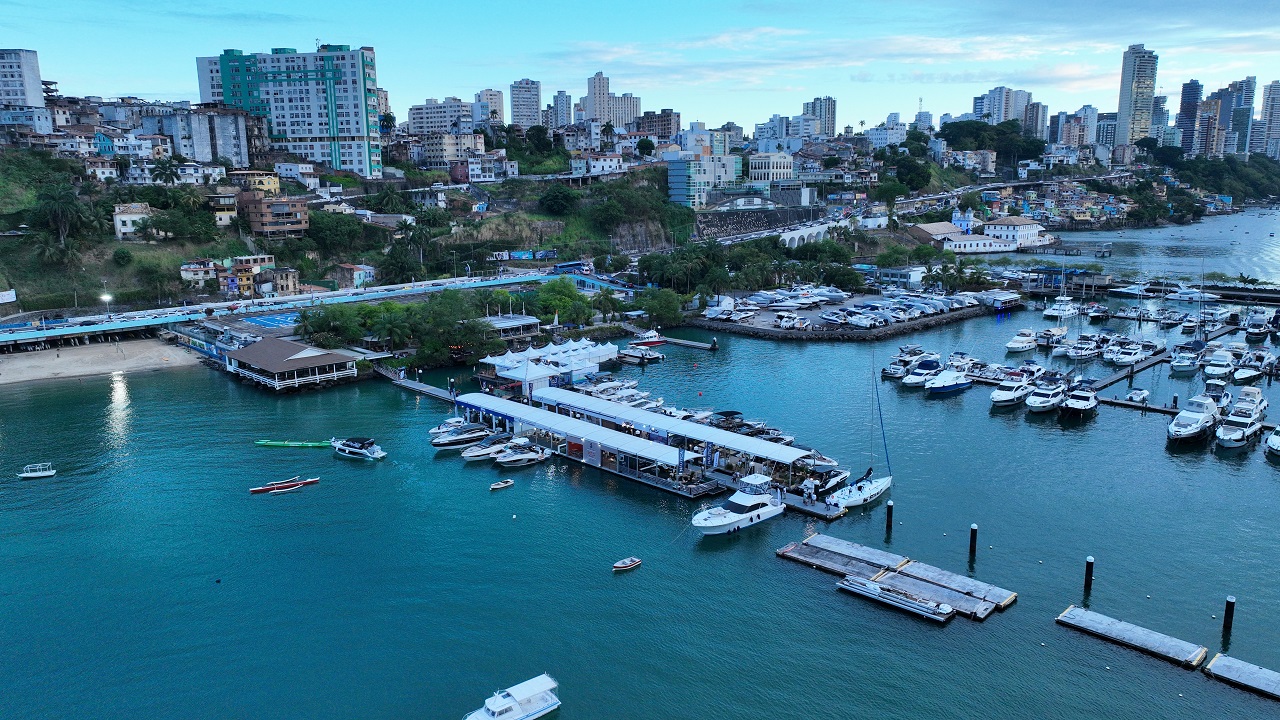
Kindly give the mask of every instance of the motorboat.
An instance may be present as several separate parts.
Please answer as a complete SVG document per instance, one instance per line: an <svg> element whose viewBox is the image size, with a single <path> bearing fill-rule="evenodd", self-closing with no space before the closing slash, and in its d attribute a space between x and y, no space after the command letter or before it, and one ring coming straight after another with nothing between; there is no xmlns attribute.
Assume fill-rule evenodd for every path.
<svg viewBox="0 0 1280 720"><path fill-rule="evenodd" d="M1026 352L1035 349L1036 345L1036 334L1034 330L1030 329L1022 329L1005 345L1007 352L1014 353Z"/></svg>
<svg viewBox="0 0 1280 720"><path fill-rule="evenodd" d="M344 439L332 438L330 442L336 454L342 457L364 460L383 460L388 455L370 438L361 438L357 437Z"/></svg>
<svg viewBox="0 0 1280 720"><path fill-rule="evenodd" d="M1113 362L1118 365L1123 366L1128 366L1137 364L1147 357L1139 344L1129 344L1117 350L1114 356Z"/></svg>
<svg viewBox="0 0 1280 720"><path fill-rule="evenodd" d="M514 480L510 479L505 479L492 483L489 487L491 492L507 488L514 485Z"/></svg>
<svg viewBox="0 0 1280 720"><path fill-rule="evenodd" d="M1200 326L1199 320L1195 318L1188 318L1181 323L1180 328L1182 334L1195 334Z"/></svg>
<svg viewBox="0 0 1280 720"><path fill-rule="evenodd" d="M1136 403L1144 404L1148 403L1150 395L1150 391L1140 388L1133 388L1126 396L1126 401Z"/></svg>
<svg viewBox="0 0 1280 720"><path fill-rule="evenodd" d="M967 372L976 364L980 362L978 359L963 351L955 351L948 356L946 364L946 369L957 371L962 373Z"/></svg>
<svg viewBox="0 0 1280 720"><path fill-rule="evenodd" d="M724 534L737 531L781 514L785 511L785 507L780 498L774 495L770 488L772 480L767 476L759 474L752 474L742 478L740 487L723 505L702 510L695 514L692 519L692 525L706 535Z"/></svg>
<svg viewBox="0 0 1280 720"><path fill-rule="evenodd" d="M1236 369L1232 374L1232 382L1237 385L1246 385L1258 381L1263 375L1263 371L1257 367L1245 366Z"/></svg>
<svg viewBox="0 0 1280 720"><path fill-rule="evenodd" d="M633 556L615 562L612 567L613 572L621 572L631 570L641 565L642 563L641 559Z"/></svg>
<svg viewBox="0 0 1280 720"><path fill-rule="evenodd" d="M1265 416L1269 406L1269 402L1264 396L1261 390L1255 387L1244 387L1239 390L1237 397L1237 402L1246 402L1251 403Z"/></svg>
<svg viewBox="0 0 1280 720"><path fill-rule="evenodd" d="M957 393L965 390L972 386L972 382L963 372L956 370L944 370L925 382L924 387L929 395L943 395Z"/></svg>
<svg viewBox="0 0 1280 720"><path fill-rule="evenodd" d="M1087 312L1088 319L1092 322L1099 322L1107 320L1110 316L1110 311L1106 306L1094 303L1090 305Z"/></svg>
<svg viewBox="0 0 1280 720"><path fill-rule="evenodd" d="M294 441L286 440L282 441L276 440L255 440L254 444L258 446L265 447L300 448L326 448L331 447L329 441Z"/></svg>
<svg viewBox="0 0 1280 720"><path fill-rule="evenodd" d="M1232 400L1232 394L1227 388L1226 380L1213 379L1206 380L1203 394L1214 399L1221 410L1225 410L1230 404Z"/></svg>
<svg viewBox="0 0 1280 720"><path fill-rule="evenodd" d="M1237 448L1245 446L1261 436L1263 430L1264 410L1255 403L1242 398L1238 400L1227 415L1222 420L1215 432L1215 440L1218 446L1226 448Z"/></svg>
<svg viewBox="0 0 1280 720"><path fill-rule="evenodd" d="M1025 400L1028 411L1035 413L1051 412L1060 407L1066 396L1066 386L1061 383L1040 383Z"/></svg>
<svg viewBox="0 0 1280 720"><path fill-rule="evenodd" d="M858 481L837 490L826 497L826 502L844 508L864 506L873 502L890 489L893 479L892 474L877 478L873 478L871 469Z"/></svg>
<svg viewBox="0 0 1280 720"><path fill-rule="evenodd" d="M301 476L296 476L290 479L272 482L260 487L251 488L249 492L252 494L273 494L293 491L309 485L315 484L319 482L319 477L314 478L302 479Z"/></svg>
<svg viewBox="0 0 1280 720"><path fill-rule="evenodd" d="M878 601L884 604L901 609L927 619L943 623L949 621L955 614L955 610L949 605L929 600L904 590L854 576L848 575L836 585L839 589Z"/></svg>
<svg viewBox="0 0 1280 720"><path fill-rule="evenodd" d="M468 423L466 419L454 416L446 419L438 425L430 429L428 432L433 437L453 431L459 427Z"/></svg>
<svg viewBox="0 0 1280 720"><path fill-rule="evenodd" d="M535 445L513 448L495 458L495 463L500 466L507 467L519 467L536 464L544 461L550 457L552 451Z"/></svg>
<svg viewBox="0 0 1280 720"><path fill-rule="evenodd" d="M651 346L642 346L631 345L618 351L617 358L620 362L624 362L630 364L643 365L655 362L659 362L665 359L665 355L651 348Z"/></svg>
<svg viewBox="0 0 1280 720"><path fill-rule="evenodd" d="M1280 458L1280 426L1268 435L1264 443L1264 452L1269 457L1276 458Z"/></svg>
<svg viewBox="0 0 1280 720"><path fill-rule="evenodd" d="M1195 440L1206 438L1215 428L1219 420L1219 408L1214 399L1206 395L1198 395L1187 400L1178 414L1170 423L1167 429L1167 439L1172 442Z"/></svg>
<svg viewBox="0 0 1280 720"><path fill-rule="evenodd" d="M1056 298L1054 304L1045 309L1042 314L1045 319L1064 320L1079 315L1081 309L1079 304L1075 303L1070 296L1063 295Z"/></svg>
<svg viewBox="0 0 1280 720"><path fill-rule="evenodd" d="M942 368L941 363L937 360L922 360L902 380L901 383L904 387L923 387L927 381L942 372Z"/></svg>
<svg viewBox="0 0 1280 720"><path fill-rule="evenodd" d="M1171 292L1165 295L1166 300L1181 302L1213 302L1221 299L1221 296L1205 292L1191 288L1180 287L1177 291Z"/></svg>
<svg viewBox="0 0 1280 720"><path fill-rule="evenodd" d="M1049 347L1057 345L1066 335L1068 331L1067 326L1058 326L1044 329L1036 333L1037 346L1042 346Z"/></svg>
<svg viewBox="0 0 1280 720"><path fill-rule="evenodd" d="M479 442L463 450L460 455L464 461L491 460L512 446L529 444L525 437L514 441L512 434L503 432L490 435Z"/></svg>
<svg viewBox="0 0 1280 720"><path fill-rule="evenodd" d="M1207 364L1203 367L1203 372L1206 378L1213 379L1221 379L1230 377L1233 373L1235 369L1235 358L1229 351L1223 350L1219 350L1212 353Z"/></svg>
<svg viewBox="0 0 1280 720"><path fill-rule="evenodd" d="M485 702L484 706L466 715L463 720L494 720L499 717L508 720L533 720L547 715L560 707L561 703L555 692L558 688L557 682L549 675L543 674L496 693Z"/></svg>
<svg viewBox="0 0 1280 720"><path fill-rule="evenodd" d="M1131 298L1143 299L1155 297L1155 294L1150 292L1148 286L1143 284L1135 284L1124 287L1109 290L1108 294L1112 296Z"/></svg>
<svg viewBox="0 0 1280 720"><path fill-rule="evenodd" d="M1095 358L1102 354L1104 349L1100 344L1092 340L1087 340L1082 338L1069 347L1066 354L1069 359L1076 361L1087 360Z"/></svg>
<svg viewBox="0 0 1280 720"><path fill-rule="evenodd" d="M630 346L641 347L653 347L665 344L667 342L665 338L659 334L656 330L647 330L636 335L629 343Z"/></svg>
<svg viewBox="0 0 1280 720"><path fill-rule="evenodd" d="M479 443L494 433L487 426L477 423L469 423L458 427L454 431L437 436L431 440L431 444L438 449L463 449Z"/></svg>
<svg viewBox="0 0 1280 720"><path fill-rule="evenodd" d="M1197 354L1188 352L1178 352L1172 358L1170 364L1170 370L1172 375L1192 375L1199 371L1200 367L1199 362L1199 358Z"/></svg>
<svg viewBox="0 0 1280 720"><path fill-rule="evenodd" d="M1069 391L1059 410L1061 416L1084 416L1096 412L1098 406L1097 391L1092 387L1092 383L1083 383Z"/></svg>
<svg viewBox="0 0 1280 720"><path fill-rule="evenodd" d="M998 407L1007 407L1019 405L1035 390L1035 386L1030 382L1028 378L1020 374L1014 374L1006 378L991 394L992 405Z"/></svg>
<svg viewBox="0 0 1280 720"><path fill-rule="evenodd" d="M43 463L27 464L17 475L18 478L26 480L48 478L57 474L51 463Z"/></svg>

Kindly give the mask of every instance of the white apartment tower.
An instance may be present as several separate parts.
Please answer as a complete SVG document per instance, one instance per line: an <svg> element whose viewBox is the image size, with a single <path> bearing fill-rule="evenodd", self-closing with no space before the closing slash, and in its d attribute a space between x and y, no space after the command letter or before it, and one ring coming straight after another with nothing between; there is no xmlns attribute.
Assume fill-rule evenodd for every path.
<svg viewBox="0 0 1280 720"><path fill-rule="evenodd" d="M574 112L574 103L571 96L566 92L562 90L557 92L553 99L553 112L552 125L547 126L550 128L561 128L575 123Z"/></svg>
<svg viewBox="0 0 1280 720"><path fill-rule="evenodd" d="M273 48L270 53L245 53L239 50L224 50L220 56L196 58L201 102L220 102L267 119L271 147L368 178L382 178L382 166L374 48L320 44L315 52L300 52L292 48Z"/></svg>
<svg viewBox="0 0 1280 720"><path fill-rule="evenodd" d="M836 100L828 95L824 97L816 97L810 102L803 103L802 114L812 116L819 120L819 134L830 138L836 136Z"/></svg>
<svg viewBox="0 0 1280 720"><path fill-rule="evenodd" d="M37 52L33 50L17 49L0 49L0 105L35 107L44 107L45 103L43 95L42 80L39 67Z"/></svg>
<svg viewBox="0 0 1280 720"><path fill-rule="evenodd" d="M483 103L488 105L488 113L483 119L489 122L499 124L506 124L504 108L504 99L502 91L490 89L485 89L475 94L475 103Z"/></svg>
<svg viewBox="0 0 1280 720"><path fill-rule="evenodd" d="M1158 56L1140 44L1130 45L1123 55L1122 73L1117 116L1116 145L1128 145L1151 135L1153 106L1156 83Z"/></svg>
<svg viewBox="0 0 1280 720"><path fill-rule="evenodd" d="M583 100L583 109L587 119L596 119L602 122L611 119L610 106L609 77L604 76L602 72L598 72L587 80L587 93Z"/></svg>
<svg viewBox="0 0 1280 720"><path fill-rule="evenodd" d="M1262 127L1258 130L1262 138L1260 142L1263 153L1274 159L1280 159L1280 81L1273 81L1263 87L1263 97L1260 121Z"/></svg>
<svg viewBox="0 0 1280 720"><path fill-rule="evenodd" d="M470 134L475 130L476 125L487 122L488 103L463 101L456 97L448 97L441 101L430 97L421 105L410 106L408 118L409 132L415 135L424 135L437 133Z"/></svg>
<svg viewBox="0 0 1280 720"><path fill-rule="evenodd" d="M541 110L541 85L539 81L531 80L526 78L513 82L510 87L511 123L518 125L526 129L535 125L542 125Z"/></svg>

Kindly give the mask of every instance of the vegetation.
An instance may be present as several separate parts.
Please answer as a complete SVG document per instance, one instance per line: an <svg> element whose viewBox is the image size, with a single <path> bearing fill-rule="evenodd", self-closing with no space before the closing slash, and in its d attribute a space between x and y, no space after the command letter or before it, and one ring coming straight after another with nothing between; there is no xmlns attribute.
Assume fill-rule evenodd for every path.
<svg viewBox="0 0 1280 720"><path fill-rule="evenodd" d="M784 247L776 237L762 238L726 247L714 241L683 244L670 254L649 254L639 260L639 269L642 280L683 294L696 293L706 296L714 295L731 289L756 290L791 282L816 282L846 289L856 289L864 284L864 276L849 265L853 255L851 234L849 239L823 241L805 244L793 249Z"/></svg>
<svg viewBox="0 0 1280 720"><path fill-rule="evenodd" d="M999 161L1007 165L1016 165L1018 160L1037 157L1043 153L1046 145L1045 141L1023 135L1020 121L1011 120L994 125L979 120L950 122L943 126L936 134L948 143L948 148L954 150L994 150Z"/></svg>
<svg viewBox="0 0 1280 720"><path fill-rule="evenodd" d="M521 174L542 175L568 172L570 155L564 148L555 146L548 129L540 125L536 125L524 130L523 135L515 130L516 126L491 125L491 131L480 130L485 137L486 150L505 149L508 159L518 162Z"/></svg>
<svg viewBox="0 0 1280 720"><path fill-rule="evenodd" d="M1086 186L1096 192L1131 198L1137 206L1129 211L1128 222L1138 225L1150 225L1162 220L1166 220L1181 224L1197 220L1203 215L1204 209L1194 194L1184 189L1170 186L1164 186L1166 198L1162 200L1155 192L1155 185L1150 182L1141 182L1126 188L1095 180L1085 181Z"/></svg>

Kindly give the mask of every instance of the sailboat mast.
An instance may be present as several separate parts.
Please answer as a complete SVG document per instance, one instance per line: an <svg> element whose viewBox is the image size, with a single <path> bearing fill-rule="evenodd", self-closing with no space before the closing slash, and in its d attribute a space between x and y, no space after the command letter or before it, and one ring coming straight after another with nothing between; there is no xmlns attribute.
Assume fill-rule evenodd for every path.
<svg viewBox="0 0 1280 720"><path fill-rule="evenodd" d="M876 405L876 408L883 444L886 467L890 476L892 476L892 470L887 445L887 436L885 432L881 402L878 388L879 384L874 376L875 368L873 360L871 367L873 388Z"/></svg>

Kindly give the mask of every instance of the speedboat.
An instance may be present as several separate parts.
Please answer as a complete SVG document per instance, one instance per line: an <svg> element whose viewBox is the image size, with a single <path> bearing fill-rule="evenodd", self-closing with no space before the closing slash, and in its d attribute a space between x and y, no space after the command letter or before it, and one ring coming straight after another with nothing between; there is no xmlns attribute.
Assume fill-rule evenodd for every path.
<svg viewBox="0 0 1280 720"><path fill-rule="evenodd" d="M1195 334L1199 327L1199 321L1194 318L1188 318L1181 323L1180 328L1182 334Z"/></svg>
<svg viewBox="0 0 1280 720"><path fill-rule="evenodd" d="M1178 352L1173 357L1170 363L1170 370L1172 375L1189 375L1194 374L1200 370L1198 355L1188 352Z"/></svg>
<svg viewBox="0 0 1280 720"><path fill-rule="evenodd" d="M874 501L886 492L892 486L893 476L889 475L878 478L871 478L872 471L868 470L867 474L856 482L839 489L827 496L826 502L844 508L864 506Z"/></svg>
<svg viewBox="0 0 1280 720"><path fill-rule="evenodd" d="M1265 454L1269 457L1280 457L1280 427L1267 436L1264 445Z"/></svg>
<svg viewBox="0 0 1280 720"><path fill-rule="evenodd" d="M667 340L654 330L650 330L637 334L629 343L629 345L640 347L653 347L665 344Z"/></svg>
<svg viewBox="0 0 1280 720"><path fill-rule="evenodd" d="M26 480L46 478L54 476L56 472L51 463L37 463L26 465L17 475L18 478Z"/></svg>
<svg viewBox="0 0 1280 720"><path fill-rule="evenodd" d="M1232 382L1237 385L1246 385L1257 381L1263 376L1263 372L1258 367L1241 367L1235 370L1232 375Z"/></svg>
<svg viewBox="0 0 1280 720"><path fill-rule="evenodd" d="M301 479L301 476L296 476L287 480L275 481L267 484L263 486L249 489L251 494L273 494L293 491L305 486L315 484L319 482L319 477L313 478Z"/></svg>
<svg viewBox="0 0 1280 720"><path fill-rule="evenodd" d="M1220 410L1224 410L1230 405L1232 398L1232 394L1227 388L1227 384L1225 380L1211 379L1213 380L1206 380L1203 394L1215 400Z"/></svg>
<svg viewBox="0 0 1280 720"><path fill-rule="evenodd" d="M691 524L705 535L725 534L735 532L783 513L786 505L770 491L771 477L759 474L752 474L742 478L740 488L721 506L702 510L693 516Z"/></svg>
<svg viewBox="0 0 1280 720"><path fill-rule="evenodd" d="M343 457L365 460L382 460L388 454L379 447L372 438L352 438L342 439L332 438L330 442L336 454Z"/></svg>
<svg viewBox="0 0 1280 720"><path fill-rule="evenodd" d="M1245 402L1252 403L1264 417L1269 406L1269 402L1263 395L1261 390L1255 387L1244 387L1239 390L1237 398L1237 402Z"/></svg>
<svg viewBox="0 0 1280 720"><path fill-rule="evenodd" d="M1102 354L1103 349L1098 343L1091 340L1081 339L1067 349L1067 357L1072 360L1076 361L1092 359Z"/></svg>
<svg viewBox="0 0 1280 720"><path fill-rule="evenodd" d="M1020 374L1008 376L991 394L992 406L1001 407L1015 406L1020 404L1035 390L1035 386L1024 376Z"/></svg>
<svg viewBox="0 0 1280 720"><path fill-rule="evenodd" d="M549 675L543 674L496 693L485 702L484 706L466 715L463 720L493 720L500 717L506 720L533 720L547 715L560 707L561 703L555 692L558 688L557 682Z"/></svg>
<svg viewBox="0 0 1280 720"><path fill-rule="evenodd" d="M1048 347L1056 345L1066 336L1068 330L1066 326L1059 326L1047 328L1038 332L1035 337L1038 345Z"/></svg>
<svg viewBox="0 0 1280 720"><path fill-rule="evenodd" d="M1062 383L1040 383L1025 400L1028 410L1033 413L1050 412L1057 409L1064 401L1066 389Z"/></svg>
<svg viewBox="0 0 1280 720"><path fill-rule="evenodd" d="M1148 286L1141 284L1135 284L1128 286L1109 290L1107 294L1114 296L1143 299L1146 298L1154 297L1154 294L1149 292Z"/></svg>
<svg viewBox="0 0 1280 720"><path fill-rule="evenodd" d="M454 430L431 439L431 444L438 449L459 449L466 448L479 443L493 433L487 426L477 423L469 423L458 427Z"/></svg>
<svg viewBox="0 0 1280 720"><path fill-rule="evenodd" d="M467 420L457 416L448 418L435 427L431 428L428 432L433 437L450 432L463 425L467 424Z"/></svg>
<svg viewBox="0 0 1280 720"><path fill-rule="evenodd" d="M1017 353L1034 350L1036 346L1036 336L1035 331L1028 329L1021 329L1005 346L1008 352L1013 353Z"/></svg>
<svg viewBox="0 0 1280 720"><path fill-rule="evenodd" d="M642 560L633 556L618 561L613 564L612 569L615 572L627 571L635 568L642 564Z"/></svg>
<svg viewBox="0 0 1280 720"><path fill-rule="evenodd" d="M925 382L924 386L929 395L942 395L960 392L972 386L972 381L962 372L955 370L944 370Z"/></svg>
<svg viewBox="0 0 1280 720"><path fill-rule="evenodd" d="M1060 416L1082 416L1095 413L1098 405L1097 393L1091 383L1085 382L1069 391L1060 408Z"/></svg>
<svg viewBox="0 0 1280 720"><path fill-rule="evenodd" d="M1146 404L1149 400L1150 394L1148 390L1137 388L1133 388L1126 396L1126 401L1136 403Z"/></svg>
<svg viewBox="0 0 1280 720"><path fill-rule="evenodd" d="M1080 314L1080 306L1069 296L1063 296L1056 297L1054 304L1050 306L1043 311L1043 318L1050 319L1062 320L1074 317Z"/></svg>
<svg viewBox="0 0 1280 720"><path fill-rule="evenodd" d="M923 387L927 381L942 372L942 367L939 361L935 360L923 360L916 365L907 376L903 378L901 384L906 387Z"/></svg>
<svg viewBox="0 0 1280 720"><path fill-rule="evenodd" d="M1182 302L1212 302L1222 299L1219 295L1208 293L1202 291L1189 288L1180 288L1179 290L1168 293L1165 297L1166 300Z"/></svg>
<svg viewBox="0 0 1280 720"><path fill-rule="evenodd" d="M489 487L490 491L494 491L504 489L514 485L514 480L510 479L506 479L492 483Z"/></svg>
<svg viewBox="0 0 1280 720"><path fill-rule="evenodd" d="M1198 395L1187 400L1182 409L1169 425L1167 429L1167 439L1172 442L1202 439L1208 436L1215 428L1219 419L1219 409L1214 399L1205 395Z"/></svg>
<svg viewBox="0 0 1280 720"><path fill-rule="evenodd" d="M1203 372L1206 378L1215 379L1219 379L1226 378L1232 375L1235 369L1235 358L1230 352L1223 350L1217 350L1211 355L1208 362L1203 368Z"/></svg>
<svg viewBox="0 0 1280 720"><path fill-rule="evenodd" d="M530 446L514 448L496 457L495 464L505 467L520 467L539 463L549 458L552 452L539 446L530 445Z"/></svg>
<svg viewBox="0 0 1280 720"><path fill-rule="evenodd" d="M1226 448L1237 448L1245 446L1262 435L1264 412L1256 403L1241 398L1232 408L1230 413L1224 418L1215 431L1215 438L1218 446Z"/></svg>
<svg viewBox="0 0 1280 720"><path fill-rule="evenodd" d="M480 442L464 449L460 454L464 461L490 460L503 452L516 443L527 444L528 440L524 438L513 440L511 433L496 433L484 439Z"/></svg>
<svg viewBox="0 0 1280 720"><path fill-rule="evenodd" d="M1146 357L1140 345L1136 344L1130 344L1121 348L1115 353L1113 361L1116 364L1122 366L1128 366L1137 364Z"/></svg>
<svg viewBox="0 0 1280 720"><path fill-rule="evenodd" d="M949 605L932 601L901 589L889 587L876 582L849 575L836 585L839 589L873 599L884 604L901 609L927 619L943 623L949 621L955 614L955 610Z"/></svg>

